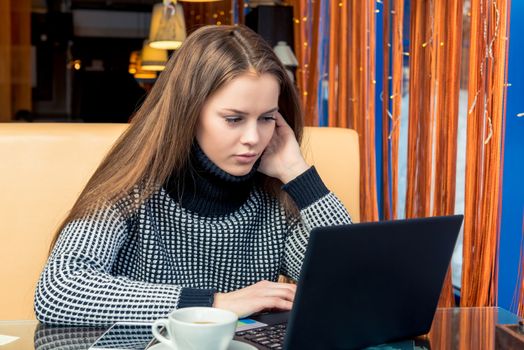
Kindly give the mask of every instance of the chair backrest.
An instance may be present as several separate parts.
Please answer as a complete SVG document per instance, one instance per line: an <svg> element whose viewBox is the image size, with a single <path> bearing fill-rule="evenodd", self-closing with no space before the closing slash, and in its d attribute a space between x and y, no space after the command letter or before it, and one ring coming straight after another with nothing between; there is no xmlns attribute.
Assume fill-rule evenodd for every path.
<svg viewBox="0 0 524 350"><path fill-rule="evenodd" d="M302 143L302 151L308 164L314 165L328 188L337 195L349 212L353 222L360 222L360 192L359 188L360 174L360 164L358 135L356 131L351 129L324 127L305 127Z"/></svg>
<svg viewBox="0 0 524 350"><path fill-rule="evenodd" d="M54 233L103 157L126 128L128 124L64 124L60 123L38 124L0 124L0 320L34 319L33 296L36 283L47 258L50 243ZM347 129L325 128L306 128L304 137L303 148L307 160L316 167L329 188L341 198L356 222L359 218L359 170L358 139L355 132Z"/></svg>

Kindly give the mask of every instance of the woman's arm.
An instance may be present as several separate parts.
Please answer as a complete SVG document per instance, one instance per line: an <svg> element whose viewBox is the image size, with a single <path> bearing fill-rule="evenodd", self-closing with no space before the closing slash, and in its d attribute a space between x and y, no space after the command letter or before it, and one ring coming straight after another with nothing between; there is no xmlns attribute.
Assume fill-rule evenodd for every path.
<svg viewBox="0 0 524 350"><path fill-rule="evenodd" d="M341 202L326 188L315 169L307 165L301 153L299 145L292 130L281 115L277 113L275 130L270 143L264 152L260 166L258 170L267 175L278 179L285 184L283 189L288 192L295 202L300 210L300 217L291 225L285 248L283 263L281 270L283 274L298 279L309 237L309 233L313 227L351 223L350 217ZM276 308L286 310L291 309L297 287L290 284L262 281L251 286L229 293L216 293L214 306L229 309L243 316L266 309Z"/></svg>
<svg viewBox="0 0 524 350"><path fill-rule="evenodd" d="M335 225L351 223L350 217L341 202L331 193L327 190L313 166L301 175L283 187L291 195L300 210L300 216L289 227L289 233L286 242L281 273L298 280L311 229L318 226ZM247 316L253 313L267 309L274 309L291 310L297 286L291 284L261 281L248 287L233 292L216 294L214 306L231 310L242 316Z"/></svg>
<svg viewBox="0 0 524 350"><path fill-rule="evenodd" d="M213 302L214 290L189 290L175 285L138 282L125 277L113 275L112 269L120 249L128 234L128 224L118 210L110 208L98 211L88 218L72 221L64 228L42 273L35 292L35 313L40 322L54 324L81 325L101 325L113 323L117 321L150 321L165 316L183 302L211 306Z"/></svg>
<svg viewBox="0 0 524 350"><path fill-rule="evenodd" d="M265 151L260 165L259 171L269 176L277 178L284 184L283 188L293 199L300 211L300 217L291 227L286 244L282 269L282 273L294 279L298 279L309 237L309 233L313 227L347 224L352 222L346 209L334 194L330 193L313 167L309 167L302 156L299 145L292 130L281 115L277 113L275 131L272 139Z"/></svg>
<svg viewBox="0 0 524 350"><path fill-rule="evenodd" d="M296 280L298 279L302 265L309 238L310 231L316 227L348 224L352 223L350 217L346 209L337 197L327 189L316 171L313 167L292 181L282 187L294 200L300 211L300 216L290 226L290 232L286 242L281 273Z"/></svg>

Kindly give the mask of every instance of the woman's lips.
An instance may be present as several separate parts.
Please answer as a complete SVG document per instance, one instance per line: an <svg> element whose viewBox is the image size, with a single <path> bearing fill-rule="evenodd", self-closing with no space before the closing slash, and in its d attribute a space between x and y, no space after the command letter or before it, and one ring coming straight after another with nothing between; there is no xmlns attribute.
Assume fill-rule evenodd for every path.
<svg viewBox="0 0 524 350"><path fill-rule="evenodd" d="M248 164L253 162L257 159L257 155L255 154L242 154L240 155L235 155L234 158L235 158L237 162L244 164Z"/></svg>

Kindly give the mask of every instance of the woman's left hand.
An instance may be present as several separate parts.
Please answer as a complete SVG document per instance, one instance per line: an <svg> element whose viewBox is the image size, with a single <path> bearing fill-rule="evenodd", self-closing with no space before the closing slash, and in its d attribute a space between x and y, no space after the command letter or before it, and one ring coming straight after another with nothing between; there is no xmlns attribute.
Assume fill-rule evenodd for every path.
<svg viewBox="0 0 524 350"><path fill-rule="evenodd" d="M277 178L285 184L292 180L307 170L309 166L305 161L300 150L300 147L291 128L287 123L280 113L276 112L276 124L273 136L270 142L264 151L258 171L266 175Z"/></svg>

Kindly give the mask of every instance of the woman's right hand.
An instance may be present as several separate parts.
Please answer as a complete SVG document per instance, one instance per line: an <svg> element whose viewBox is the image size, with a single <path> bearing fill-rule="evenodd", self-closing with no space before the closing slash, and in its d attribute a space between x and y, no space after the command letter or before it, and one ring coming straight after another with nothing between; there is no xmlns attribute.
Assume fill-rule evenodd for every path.
<svg viewBox="0 0 524 350"><path fill-rule="evenodd" d="M268 281L261 281L250 286L228 293L219 293L215 294L213 307L229 310L236 313L239 318L245 317L257 312L268 309L291 310L296 290L296 285L292 284L272 282Z"/></svg>

